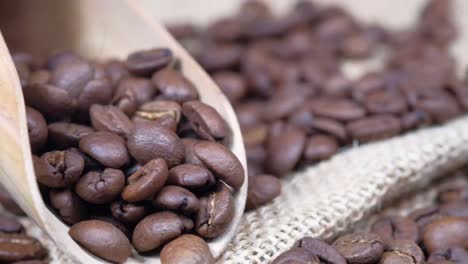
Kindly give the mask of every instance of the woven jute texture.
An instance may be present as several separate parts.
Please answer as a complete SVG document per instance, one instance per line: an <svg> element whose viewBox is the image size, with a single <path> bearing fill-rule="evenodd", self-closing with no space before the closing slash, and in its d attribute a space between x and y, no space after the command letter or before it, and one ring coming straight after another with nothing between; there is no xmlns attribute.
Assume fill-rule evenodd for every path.
<svg viewBox="0 0 468 264"><path fill-rule="evenodd" d="M447 172L462 166L468 161L468 116L439 127L428 128L385 141L351 148L337 155L330 160L308 168L284 179L283 193L273 203L258 210L244 215L237 235L226 252L217 262L222 263L268 263L278 255L289 248L299 239L305 236L311 236L328 239L347 230L382 205L398 199L414 190L419 190L428 185L438 177L444 176ZM48 248L50 252L51 263L72 263L29 219L22 219L29 233L39 238Z"/></svg>

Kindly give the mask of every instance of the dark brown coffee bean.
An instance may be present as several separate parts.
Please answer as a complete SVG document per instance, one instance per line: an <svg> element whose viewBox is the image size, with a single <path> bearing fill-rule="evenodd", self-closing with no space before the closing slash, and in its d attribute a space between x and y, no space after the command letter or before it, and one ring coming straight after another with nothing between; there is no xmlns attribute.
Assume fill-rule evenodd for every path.
<svg viewBox="0 0 468 264"><path fill-rule="evenodd" d="M247 91L247 85L242 75L232 71L220 71L213 74L212 77L219 87L223 92L231 103L235 103L242 99L246 95Z"/></svg>
<svg viewBox="0 0 468 264"><path fill-rule="evenodd" d="M276 258L275 259L272 263L273 264L287 264L291 263L300 264L319 264L321 263L318 257L309 251L303 248L293 248L283 253Z"/></svg>
<svg viewBox="0 0 468 264"><path fill-rule="evenodd" d="M106 222L111 224L116 227L123 233L124 233L127 238L130 236L130 233L126 225L119 221L113 217L108 215L95 215L97 216L92 216L91 215L90 220L97 220Z"/></svg>
<svg viewBox="0 0 468 264"><path fill-rule="evenodd" d="M351 91L353 84L351 81L344 76L340 74L341 75L336 75L329 78L324 82L324 86L322 90L323 95L327 96L340 97L347 96Z"/></svg>
<svg viewBox="0 0 468 264"><path fill-rule="evenodd" d="M452 95L444 91L432 93L421 93L409 94L408 97L411 104L417 109L426 112L435 122L440 123L446 122L446 121L458 116L461 114L461 109L456 100Z"/></svg>
<svg viewBox="0 0 468 264"><path fill-rule="evenodd" d="M11 213L18 216L22 216L26 214L23 211L13 199L6 189L0 183L0 203L3 207L3 208L7 210Z"/></svg>
<svg viewBox="0 0 468 264"><path fill-rule="evenodd" d="M430 206L424 208L418 209L411 212L408 216L408 218L412 219L419 227L420 231L420 235L422 230L426 225L435 220L441 217L442 217L442 215L438 206Z"/></svg>
<svg viewBox="0 0 468 264"><path fill-rule="evenodd" d="M39 259L43 258L46 254L46 250L42 246L36 239L31 237L24 234L14 234L0 233L0 262L5 263L9 263L17 261L35 259Z"/></svg>
<svg viewBox="0 0 468 264"><path fill-rule="evenodd" d="M128 138L127 145L132 156L140 163L146 163L153 159L162 158L166 161L169 167L173 167L182 163L185 155L184 150L184 145L177 135L172 131L164 127L158 125L142 123L137 126L133 134Z"/></svg>
<svg viewBox="0 0 468 264"><path fill-rule="evenodd" d="M181 103L188 101L195 100L198 98L198 92L192 82L181 74L175 70L170 68L166 68L157 72L157 73L153 75L151 81L159 91L163 99L174 101Z"/></svg>
<svg viewBox="0 0 468 264"><path fill-rule="evenodd" d="M402 264L406 263L417 264L425 264L425 259L424 254L417 244L415 242L406 240L395 240L386 246L386 249L381 258L378 264L397 264L401 263Z"/></svg>
<svg viewBox="0 0 468 264"><path fill-rule="evenodd" d="M78 147L79 142L81 138L94 132L93 128L83 125L76 124L72 123L58 122L49 124L48 128L49 140L52 144L58 148L63 149L74 147Z"/></svg>
<svg viewBox="0 0 468 264"><path fill-rule="evenodd" d="M326 118L322 118L316 117L318 118L314 118L312 124L312 128L319 131L330 135L337 138L338 139L342 142L343 142L347 141L348 137L348 135L344 125L341 123L332 119Z"/></svg>
<svg viewBox="0 0 468 264"><path fill-rule="evenodd" d="M244 103L240 103L235 109L238 120L239 123L242 128L250 127L251 126L256 125L261 122L263 111L263 104L257 101L251 101Z"/></svg>
<svg viewBox="0 0 468 264"><path fill-rule="evenodd" d="M439 202L443 203L447 203L455 201L463 200L467 200L468 198L468 186L452 186L447 188L446 188L439 192L438 197L437 197Z"/></svg>
<svg viewBox="0 0 468 264"><path fill-rule="evenodd" d="M191 190L195 190L206 189L214 185L216 181L212 173L208 169L203 166L196 164L183 164L172 168L169 170L169 174L167 182L168 184L180 186L187 189Z"/></svg>
<svg viewBox="0 0 468 264"><path fill-rule="evenodd" d="M326 263L341 264L345 264L347 263L345 259L338 250L324 242L318 239L307 237L298 241L294 246L295 247L303 248L315 255L318 256L321 261Z"/></svg>
<svg viewBox="0 0 468 264"><path fill-rule="evenodd" d="M4 216L0 216L0 232L7 233L21 233L25 230L24 229L21 223L19 222L14 218Z"/></svg>
<svg viewBox="0 0 468 264"><path fill-rule="evenodd" d="M83 220L87 218L88 210L84 202L76 195L70 190L66 189L64 190L52 189L49 193L49 197L52 207L56 209L60 217L65 223L70 224L74 224Z"/></svg>
<svg viewBox="0 0 468 264"><path fill-rule="evenodd" d="M129 55L126 60L125 64L128 70L133 74L139 76L150 76L156 71L167 66L173 59L173 54L169 49L163 48L159 48L155 49L135 52Z"/></svg>
<svg viewBox="0 0 468 264"><path fill-rule="evenodd" d="M440 207L440 212L444 215L456 217L459 217L468 218L468 202L463 200L459 200L461 201L457 201L449 203L442 204Z"/></svg>
<svg viewBox="0 0 468 264"><path fill-rule="evenodd" d="M288 119L289 124L290 124L299 128L303 130L308 134L310 134L313 130L313 124L315 120L315 117L310 110L308 104L306 103L307 104L303 105L297 109L292 113L291 114ZM331 120L331 122L337 122L332 120ZM344 132L344 127L343 130Z"/></svg>
<svg viewBox="0 0 468 264"><path fill-rule="evenodd" d="M423 242L430 254L436 251L458 246L468 248L468 219L464 218L454 217L443 217L432 222L425 227L423 235Z"/></svg>
<svg viewBox="0 0 468 264"><path fill-rule="evenodd" d="M181 140L184 146L185 150L185 163L190 164L194 164L203 165L203 162L196 156L194 150L194 146L201 140L198 140L190 138L184 138Z"/></svg>
<svg viewBox="0 0 468 264"><path fill-rule="evenodd" d="M115 94L111 102L111 103L117 107L123 112L128 115L133 115L136 110L137 110L139 105L138 103L137 96L133 90L131 89L126 89L121 92Z"/></svg>
<svg viewBox="0 0 468 264"><path fill-rule="evenodd" d="M304 147L306 139L305 132L292 126L284 128L279 134L273 135L270 131L267 146L267 171L279 176L282 176L293 169L296 165L301 157Z"/></svg>
<svg viewBox="0 0 468 264"><path fill-rule="evenodd" d="M85 136L80 140L79 145L80 150L91 157L98 161L103 165L107 167L114 168L119 168L129 163L130 161L130 157L128 153L125 140L117 135L109 132L101 131L99 132L95 132Z"/></svg>
<svg viewBox="0 0 468 264"><path fill-rule="evenodd" d="M82 173L84 168L84 161L81 156L73 152L66 150L68 151L55 151L46 153L39 158L33 157L35 172L38 182L52 188L59 188L71 186L73 184L78 180Z"/></svg>
<svg viewBox="0 0 468 264"><path fill-rule="evenodd" d="M84 60L80 59L73 59L59 64L52 72L51 80L51 84L68 92L71 97L76 98L80 95L85 85L93 79L94 75L94 69L90 63Z"/></svg>
<svg viewBox="0 0 468 264"><path fill-rule="evenodd" d="M84 200L90 203L97 204L105 204L110 202L116 199L125 185L125 177L122 171L114 169L109 168L101 172L93 171L89 172L81 177L75 186L75 192Z"/></svg>
<svg viewBox="0 0 468 264"><path fill-rule="evenodd" d="M381 258L384 249L384 245L382 241L378 235L371 233L354 233L339 237L332 245L343 255L347 262L351 264L356 264L375 263Z"/></svg>
<svg viewBox="0 0 468 264"><path fill-rule="evenodd" d="M114 97L114 102L118 98L125 97L125 93L129 93L133 94L137 104L141 105L152 100L156 93L157 89L152 85L151 81L145 78L128 77L121 80L118 84Z"/></svg>
<svg viewBox="0 0 468 264"><path fill-rule="evenodd" d="M106 79L96 79L91 81L85 86L77 99L78 105L79 110L87 112L90 106L94 104L107 104L111 102L112 96L112 88L110 82Z"/></svg>
<svg viewBox="0 0 468 264"><path fill-rule="evenodd" d="M204 238L215 238L225 231L233 220L235 211L234 199L228 188L222 183L218 183L216 189L208 195L200 198L200 209L195 217L195 229L198 235Z"/></svg>
<svg viewBox="0 0 468 264"><path fill-rule="evenodd" d="M118 108L114 106L110 105L102 106L104 105L92 105L89 110L92 124L95 129L99 131L105 131L113 133L125 138L133 132L134 126L130 120L125 113L124 113Z"/></svg>
<svg viewBox="0 0 468 264"><path fill-rule="evenodd" d="M60 120L68 117L76 110L77 104L76 99L71 96L67 91L55 86L47 84L45 85L38 84L30 87L24 91L24 95L26 104L38 110L47 118L53 120Z"/></svg>
<svg viewBox="0 0 468 264"><path fill-rule="evenodd" d="M48 130L46 121L40 112L30 107L26 107L26 114L28 130L29 139L31 147L32 152L36 153L41 150L44 146L47 140L48 134Z"/></svg>
<svg viewBox="0 0 468 264"><path fill-rule="evenodd" d="M268 102L264 104L263 112L262 116L267 120L271 121L283 118L291 114L303 104L306 98L303 94L295 92L293 94L289 91L282 91L278 92L270 98Z"/></svg>
<svg viewBox="0 0 468 264"><path fill-rule="evenodd" d="M160 210L171 210L177 212L189 214L195 212L199 211L200 204L199 199L191 192L181 187L177 186L169 186L164 187L154 198L152 202L154 207Z"/></svg>
<svg viewBox="0 0 468 264"><path fill-rule="evenodd" d="M332 156L338 151L339 145L336 139L330 136L318 134L310 137L307 141L304 151L304 158L308 161L316 161L328 159Z"/></svg>
<svg viewBox="0 0 468 264"><path fill-rule="evenodd" d="M214 258L207 244L204 240L197 236L190 234L184 234L164 246L162 250L160 255L162 263L173 264L214 264L215 262Z"/></svg>
<svg viewBox="0 0 468 264"><path fill-rule="evenodd" d="M168 170L167 163L162 159L154 159L141 168L133 174L128 178L128 185L125 186L122 192L122 197L125 201L132 202L137 202L150 199L163 187L167 180L168 176Z"/></svg>
<svg viewBox="0 0 468 264"><path fill-rule="evenodd" d="M113 202L110 206L110 209L113 217L116 219L125 223L136 223L142 219L143 217L147 215L148 210L147 209L144 205L128 203L124 201L121 200Z"/></svg>
<svg viewBox="0 0 468 264"><path fill-rule="evenodd" d="M416 111L408 112L402 115L401 120L401 124L403 129L406 130L418 128L423 126L430 125L431 121L430 118L427 113L423 112L419 110L414 110Z"/></svg>
<svg viewBox="0 0 468 264"><path fill-rule="evenodd" d="M431 254L427 260L429 264L455 264L468 263L468 250L465 249L461 247L452 247L454 248L449 248L445 250L436 251Z"/></svg>
<svg viewBox="0 0 468 264"><path fill-rule="evenodd" d="M46 65L49 70L54 70L59 66L66 63L83 60L78 56L78 55L72 52L68 51L62 51L52 54L47 60L47 61Z"/></svg>
<svg viewBox="0 0 468 264"><path fill-rule="evenodd" d="M366 113L365 109L359 105L350 100L342 99L320 98L309 101L311 113L320 116L337 120L342 121L347 121L359 119L364 117Z"/></svg>
<svg viewBox="0 0 468 264"><path fill-rule="evenodd" d="M243 184L245 180L245 174L243 166L237 157L226 147L218 143L209 141L200 141L194 145L194 154L214 175L216 177L224 182L236 190L238 190Z"/></svg>
<svg viewBox="0 0 468 264"><path fill-rule="evenodd" d="M281 191L281 184L280 180L276 177L271 175L258 175L254 176L249 176L248 178L249 182L248 187L248 192L246 206L246 210L251 210L259 207L270 202L275 198L280 195Z"/></svg>
<svg viewBox="0 0 468 264"><path fill-rule="evenodd" d="M371 228L372 232L380 236L380 237L386 244L393 240L407 240L415 242L419 241L419 232L418 227L414 221L410 218L402 217L393 217L387 216L381 218L374 223Z"/></svg>
<svg viewBox="0 0 468 264"><path fill-rule="evenodd" d="M193 223L191 219L176 214L171 212L159 212L147 216L136 225L132 237L132 246L139 252L146 252L157 248L165 244L178 237L185 232L191 230L193 227Z"/></svg>
<svg viewBox="0 0 468 264"><path fill-rule="evenodd" d="M397 92L386 90L378 90L376 91L370 92L366 95L364 100L364 104L369 112L373 114L397 114L404 113L407 109L407 105L405 97L401 94Z"/></svg>
<svg viewBox="0 0 468 264"><path fill-rule="evenodd" d="M391 115L375 115L373 116L350 122L346 125L346 129L352 138L361 142L366 142L385 139L395 136L399 134L401 130L401 123L399 119Z"/></svg>
<svg viewBox="0 0 468 264"><path fill-rule="evenodd" d="M105 64L105 68L106 74L111 82L112 85L115 86L123 79L129 76L129 73L125 66L125 64L119 60L111 59Z"/></svg>
<svg viewBox="0 0 468 264"><path fill-rule="evenodd" d="M97 256L109 261L117 263L123 263L131 256L131 246L127 237L117 228L111 224L103 221L95 220L88 220L76 224L71 227L69 231L70 236L78 243L86 249Z"/></svg>
<svg viewBox="0 0 468 264"><path fill-rule="evenodd" d="M216 110L212 107L199 101L191 101L183 104L182 109L184 115L190 122L192 127L197 134L202 138L208 140L222 140L228 136L230 130L226 122Z"/></svg>
<svg viewBox="0 0 468 264"><path fill-rule="evenodd" d="M198 60L203 67L204 68L209 71L222 70L227 70L233 68L239 64L243 53L243 49L240 45L232 44L213 44L206 47L203 53L199 56Z"/></svg>
<svg viewBox="0 0 468 264"><path fill-rule="evenodd" d="M161 100L157 100L143 104L134 115L133 119L135 122L150 121L154 121L163 126L165 118L168 118L172 121L170 126L164 126L170 129L170 127L174 130L176 129L181 117L182 108L181 108L180 104L174 101Z"/></svg>

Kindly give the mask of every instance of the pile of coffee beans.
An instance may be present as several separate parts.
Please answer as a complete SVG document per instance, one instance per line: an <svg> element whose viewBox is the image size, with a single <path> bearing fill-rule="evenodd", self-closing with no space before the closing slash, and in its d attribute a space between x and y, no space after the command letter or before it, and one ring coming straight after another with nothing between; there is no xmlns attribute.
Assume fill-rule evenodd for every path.
<svg viewBox="0 0 468 264"><path fill-rule="evenodd" d="M47 258L47 251L36 238L33 237L26 234L24 226L19 221L19 216L24 216L24 212L20 208L14 201L5 189L0 184L0 203L5 210L10 212L13 215L7 215L3 210L0 216L0 263L23 264L43 264L48 263Z"/></svg>
<svg viewBox="0 0 468 264"><path fill-rule="evenodd" d="M234 106L243 132L247 153L250 176L268 174L280 177L309 164L328 159L344 147L392 137L408 131L433 124L440 124L459 116L468 110L468 81L455 79L454 60L447 48L457 35L453 24L450 0L431 0L423 10L418 21L413 27L398 31L388 30L380 26L361 23L345 10L336 6L321 7L310 1L299 1L289 13L282 16L275 16L265 1L245 1L236 14L222 18L201 30L190 24L173 25L168 28L193 54L219 85ZM356 80L349 79L342 70L343 62L367 59L379 54L386 50L387 56L382 69L367 73ZM279 183L269 175L270 185L252 184L251 193L263 193L261 198L250 196L249 200L255 207L269 201L279 194Z"/></svg>
<svg viewBox="0 0 468 264"><path fill-rule="evenodd" d="M105 62L92 61L70 52L60 52L49 57L42 63L24 53L15 54L13 58L18 70L27 107L26 112L36 177L45 201L61 220L71 226L69 233L72 238L90 252L106 260L117 263L125 262L131 254L132 247L140 254L162 249L162 257L168 263L183 263L183 258L202 257L212 264L213 258L204 239L213 239L223 234L233 220L235 209L233 194L243 185L245 172L239 160L226 145L230 144L231 131L223 117L212 107L200 101L195 85L180 73L180 63L167 47L134 52L122 61L114 59Z"/></svg>
<svg viewBox="0 0 468 264"><path fill-rule="evenodd" d="M273 261L274 264L299 263L368 264L376 263L383 264L468 264L468 182L463 185L457 184L446 188L439 192L435 205L415 210L406 215L382 215L369 227L369 231L353 232L339 237L332 243L328 244L315 238L307 237L298 241L291 250L284 252Z"/></svg>

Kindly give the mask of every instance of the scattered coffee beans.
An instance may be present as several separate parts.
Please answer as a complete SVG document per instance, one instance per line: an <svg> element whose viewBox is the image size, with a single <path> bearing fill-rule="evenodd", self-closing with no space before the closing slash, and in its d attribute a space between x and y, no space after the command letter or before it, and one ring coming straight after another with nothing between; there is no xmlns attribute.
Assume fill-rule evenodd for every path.
<svg viewBox="0 0 468 264"><path fill-rule="evenodd" d="M58 217L71 226L69 233L72 238L91 253L111 262L123 263L130 257L132 248L141 253L163 249L167 263L188 263L197 258L204 263L213 263L213 258L204 239L211 239L222 235L232 222L235 209L233 194L244 184L245 172L240 162L226 145L230 141L231 132L227 123L214 108L200 101L196 85L175 69L176 60L170 50L161 48L131 53L125 61L113 60L106 62L90 61L70 52L64 52L53 55L42 64L32 64L25 60L15 62L29 72L31 77L23 80L22 86L25 96L30 140L37 180L47 201ZM9 248L22 239L31 245L14 260L42 257L34 241L16 234L6 234L4 247ZM258 199L262 203L278 192L278 187L274 186ZM0 236L3 222L5 230L14 231L17 227L6 221L0 221ZM180 236L186 233L194 234L189 236Z"/></svg>

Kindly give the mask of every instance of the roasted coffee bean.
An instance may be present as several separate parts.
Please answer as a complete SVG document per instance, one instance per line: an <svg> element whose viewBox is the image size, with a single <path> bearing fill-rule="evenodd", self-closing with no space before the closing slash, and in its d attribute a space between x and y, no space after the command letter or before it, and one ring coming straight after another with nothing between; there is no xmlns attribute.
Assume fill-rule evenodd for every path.
<svg viewBox="0 0 468 264"><path fill-rule="evenodd" d="M449 264L456 263L454 264L464 263L468 263L468 251L465 249L461 247L454 247L444 250L436 251L431 254L428 259L428 263L431 264Z"/></svg>
<svg viewBox="0 0 468 264"><path fill-rule="evenodd" d="M461 201L457 201L449 203L442 204L440 207L440 211L443 215L450 216L468 218L468 202L463 200L459 200Z"/></svg>
<svg viewBox="0 0 468 264"><path fill-rule="evenodd" d="M171 210L177 212L189 214L195 212L199 211L200 204L199 199L191 192L181 187L168 185L163 188L154 198L152 202L154 207L160 210Z"/></svg>
<svg viewBox="0 0 468 264"><path fill-rule="evenodd" d="M226 147L218 143L209 141L199 141L194 145L193 150L195 155L213 174L217 178L221 180L237 191L243 184L245 180L245 174L244 169L238 158Z"/></svg>
<svg viewBox="0 0 468 264"><path fill-rule="evenodd" d="M199 142L201 140L198 140L190 138L184 138L181 140L184 146L185 150L185 163L190 164L194 164L203 165L202 161L195 155L194 148L195 144Z"/></svg>
<svg viewBox="0 0 468 264"><path fill-rule="evenodd" d="M152 85L151 81L145 78L127 77L119 82L115 92L114 99L124 97L127 92L133 94L137 104L141 105L152 100L158 90Z"/></svg>
<svg viewBox="0 0 468 264"><path fill-rule="evenodd" d="M464 218L454 217L443 217L432 222L425 227L422 238L425 246L430 254L436 251L458 246L461 247L468 247L468 219Z"/></svg>
<svg viewBox="0 0 468 264"><path fill-rule="evenodd" d="M90 106L94 104L106 104L110 102L112 98L112 88L110 82L106 79L96 79L89 82L83 89L80 95L77 99L78 105L78 109L81 111L87 112Z"/></svg>
<svg viewBox="0 0 468 264"><path fill-rule="evenodd" d="M401 132L401 123L399 119L391 115L376 115L369 117L350 122L346 125L346 129L352 138L361 142L366 142L384 139L395 136Z"/></svg>
<svg viewBox="0 0 468 264"><path fill-rule="evenodd" d="M364 100L364 104L369 112L373 114L398 114L406 112L407 106L406 100L402 94L396 92L385 90L380 90L372 92L367 94Z"/></svg>
<svg viewBox="0 0 468 264"><path fill-rule="evenodd" d="M402 217L382 217L373 224L371 230L374 233L380 236L380 237L386 244L393 240L407 240L415 242L419 241L419 232L418 227L414 221L410 218Z"/></svg>
<svg viewBox="0 0 468 264"><path fill-rule="evenodd" d="M340 237L332 244L344 257L348 263L352 264L357 263L361 264L370 263L375 263L381 258L384 249L384 245L381 239L378 235L371 233L352 233Z"/></svg>
<svg viewBox="0 0 468 264"><path fill-rule="evenodd" d="M205 69L209 71L220 70L227 70L235 67L239 65L242 55L243 50L240 45L232 44L212 44L205 48L203 52L198 59L201 64Z"/></svg>
<svg viewBox="0 0 468 264"><path fill-rule="evenodd" d="M219 71L221 72L214 73L212 77L213 79L229 100L231 103L235 103L244 97L247 93L247 85L243 77L239 74L235 72L229 71Z"/></svg>
<svg viewBox="0 0 468 264"><path fill-rule="evenodd" d="M306 139L305 132L292 126L290 126L283 129L275 135L270 132L267 145L267 159L266 163L268 172L280 176L282 176L293 169L299 161L302 155Z"/></svg>
<svg viewBox="0 0 468 264"><path fill-rule="evenodd" d="M30 143L32 152L36 153L40 151L44 146L47 140L48 134L48 130L46 121L40 112L30 107L26 107L26 114L28 130L29 138Z"/></svg>
<svg viewBox="0 0 468 264"><path fill-rule="evenodd" d="M126 114L116 107L111 105L105 105L107 106L99 105L92 105L89 110L90 114L91 122L94 128L99 131L105 131L113 133L118 135L124 138L126 138L133 132L134 126Z"/></svg>
<svg viewBox="0 0 468 264"><path fill-rule="evenodd" d="M18 216L23 216L25 213L23 211L13 199L6 189L0 183L0 203L3 207L5 209L9 211L9 212Z"/></svg>
<svg viewBox="0 0 468 264"><path fill-rule="evenodd" d="M122 171L114 169L108 168L102 172L94 171L89 172L81 177L75 186L75 192L84 200L90 203L97 204L105 204L110 202L114 200L119 195L123 188L125 184L125 176Z"/></svg>
<svg viewBox="0 0 468 264"><path fill-rule="evenodd" d="M129 163L130 161L130 157L127 149L125 140L117 135L109 132L101 131L92 133L81 138L79 145L80 150L84 153L88 155L96 160L106 167L115 168L119 168Z"/></svg>
<svg viewBox="0 0 468 264"><path fill-rule="evenodd" d="M396 240L389 243L386 247L385 251L382 256L379 262L381 264L407 263L416 264L425 264L425 259L424 254L417 244L415 242L406 240Z"/></svg>
<svg viewBox="0 0 468 264"><path fill-rule="evenodd" d="M215 262L214 258L207 244L204 240L197 236L190 234L184 234L165 245L161 251L161 262L169 264L214 264Z"/></svg>
<svg viewBox="0 0 468 264"><path fill-rule="evenodd" d="M351 91L353 84L351 81L344 76L340 74L340 75L331 76L329 79L325 80L323 90L322 88L322 93L326 96L331 96L338 97L347 96Z"/></svg>
<svg viewBox="0 0 468 264"><path fill-rule="evenodd" d="M293 247L303 248L315 255L319 257L320 261L327 263L340 264L347 264L346 260L337 249L318 239L307 237L298 241Z"/></svg>
<svg viewBox="0 0 468 264"><path fill-rule="evenodd" d="M139 105L138 103L137 96L133 90L131 89L126 89L121 92L115 94L111 102L111 103L117 107L123 112L129 116L133 115L135 111L137 111Z"/></svg>
<svg viewBox="0 0 468 264"><path fill-rule="evenodd" d="M407 217L411 219L419 226L420 232L422 235L421 231L426 225L435 220L441 217L442 217L442 215L438 206L430 206L424 208L418 209L411 212Z"/></svg>
<svg viewBox="0 0 468 264"><path fill-rule="evenodd" d="M74 224L86 219L88 214L88 210L84 202L74 193L70 190L66 189L62 190L56 189L52 189L49 193L49 197L52 207L56 209L60 217L65 223L70 224Z"/></svg>
<svg viewBox="0 0 468 264"><path fill-rule="evenodd" d="M61 122L51 123L48 126L49 141L53 144L52 145L60 149L64 149L72 147L78 147L80 139L94 132L92 128L87 126L78 124Z"/></svg>
<svg viewBox="0 0 468 264"><path fill-rule="evenodd" d="M142 219L145 215L147 215L148 210L147 210L146 206L139 204L134 204L119 200L114 202L110 205L110 209L113 217L116 219L125 223L136 223Z"/></svg>
<svg viewBox="0 0 468 264"><path fill-rule="evenodd" d="M76 110L77 104L76 99L71 96L67 91L55 86L48 84L38 84L25 89L24 94L26 104L36 109L42 113L46 118L53 120L60 120L68 117Z"/></svg>
<svg viewBox="0 0 468 264"><path fill-rule="evenodd" d="M31 237L24 234L16 234L0 233L0 262L5 263L11 263L17 261L37 259L43 258L46 254L46 250L42 246L36 239Z"/></svg>
<svg viewBox="0 0 468 264"><path fill-rule="evenodd" d="M461 114L461 109L454 97L450 94L441 91L439 94L439 92L434 94L428 93L421 93L408 95L410 101L415 108L423 111L429 114L429 115L434 121L438 123L442 123L448 120L455 118Z"/></svg>
<svg viewBox="0 0 468 264"><path fill-rule="evenodd" d="M62 51L51 54L47 60L46 65L48 70L54 70L59 66L66 63L82 60L78 55L72 52L68 51Z"/></svg>
<svg viewBox="0 0 468 264"><path fill-rule="evenodd" d="M128 148L132 156L140 163L146 163L153 159L160 158L164 159L167 163L169 167L173 167L182 163L185 155L184 150L184 145L180 139L173 131L158 125L142 123L136 127L134 133L129 136L127 143Z"/></svg>
<svg viewBox="0 0 468 264"><path fill-rule="evenodd" d="M451 186L453 187L446 188L440 192L439 191L438 198L439 202L444 203L448 203L454 201L463 200L467 200L468 198L468 186Z"/></svg>
<svg viewBox="0 0 468 264"><path fill-rule="evenodd" d="M94 70L91 64L85 60L79 59L74 59L65 61L57 65L52 72L51 80L51 84L52 84L68 92L73 98L77 98L80 94L84 86L94 78Z"/></svg>
<svg viewBox="0 0 468 264"><path fill-rule="evenodd" d="M154 74L151 80L152 82L161 94L160 96L164 99L174 101L181 103L188 101L195 100L198 98L198 92L195 87L190 80L185 77L180 73L175 70L170 68L165 69L161 70Z"/></svg>
<svg viewBox="0 0 468 264"><path fill-rule="evenodd" d="M321 263L318 257L309 251L303 248L293 248L283 253L276 258L275 259L272 263L273 264L287 264L291 263L300 264L319 264Z"/></svg>
<svg viewBox="0 0 468 264"><path fill-rule="evenodd" d="M431 122L430 118L427 113L423 112L424 111L414 110L416 111L404 113L401 119L401 124L403 129L406 130L417 128L424 126L429 125Z"/></svg>
<svg viewBox="0 0 468 264"><path fill-rule="evenodd" d="M106 74L111 82L112 85L115 86L123 79L127 77L128 77L129 73L127 69L126 68L124 63L120 61L115 59L112 59L105 63L105 68Z"/></svg>
<svg viewBox="0 0 468 264"><path fill-rule="evenodd" d="M139 169L127 179L128 184L124 188L121 194L123 199L128 202L137 202L150 199L163 187L167 180L168 176L168 170L167 163L162 159L154 159Z"/></svg>
<svg viewBox="0 0 468 264"><path fill-rule="evenodd" d="M135 52L129 55L126 60L125 64L128 70L134 75L147 77L152 75L156 71L167 66L173 60L173 56L172 52L168 49L164 48L159 48L155 49Z"/></svg>
<svg viewBox="0 0 468 264"><path fill-rule="evenodd" d="M25 230L24 229L20 222L19 222L14 218L2 216L0 216L0 232L7 233L21 233Z"/></svg>
<svg viewBox="0 0 468 264"><path fill-rule="evenodd" d="M190 101L182 104L182 110L184 115L190 122L192 127L197 134L202 138L208 140L222 140L227 137L229 132L229 128L226 122L216 110L212 107L199 101Z"/></svg>
<svg viewBox="0 0 468 264"><path fill-rule="evenodd" d="M169 117L173 122L172 127L174 132L181 118L182 109L180 104L174 101L161 100L157 100L143 104L134 115L133 119L135 122L148 121L154 121L159 124L164 126L162 122L165 117Z"/></svg>
<svg viewBox="0 0 468 264"><path fill-rule="evenodd" d="M243 135L244 143L246 146L246 148L253 146L263 145L267 140L268 136L268 125L264 124L261 124L254 126L243 129L242 133ZM248 152L247 155L249 155Z"/></svg>
<svg viewBox="0 0 468 264"><path fill-rule="evenodd" d="M364 117L366 113L365 109L351 100L341 99L317 98L309 101L310 109L316 115L341 121L349 121L358 119Z"/></svg>
<svg viewBox="0 0 468 264"><path fill-rule="evenodd" d="M281 191L281 185L280 181L277 177L270 175L258 175L254 176L248 176L248 190L246 206L246 210L251 210L257 208L262 205L266 204L270 202L275 198L280 195Z"/></svg>
<svg viewBox="0 0 468 264"><path fill-rule="evenodd" d="M257 102L251 101L253 102L242 103L238 105L235 109L239 124L240 124L241 128L244 128L256 125L261 122L263 110L262 111L263 107L262 104Z"/></svg>
<svg viewBox="0 0 468 264"><path fill-rule="evenodd" d="M171 212L159 212L147 216L136 225L132 237L132 246L139 252L146 252L157 248L167 243L193 228L193 221L190 219Z"/></svg>
<svg viewBox="0 0 468 264"><path fill-rule="evenodd" d="M339 146L337 140L330 136L318 134L310 137L307 141L304 150L304 155L305 160L310 161L315 161L324 160L329 158L335 154L338 150Z"/></svg>
<svg viewBox="0 0 468 264"><path fill-rule="evenodd" d="M76 182L82 174L84 167L84 161L81 156L71 151L65 150L67 151L55 151L46 153L39 158L34 156L33 158L36 177L39 182L49 187L56 188L66 187L70 186Z"/></svg>
<svg viewBox="0 0 468 264"><path fill-rule="evenodd" d="M234 199L228 188L222 183L219 182L215 190L207 195L200 198L200 208L195 218L195 229L198 235L204 238L214 238L220 235L228 228L234 217Z"/></svg>
<svg viewBox="0 0 468 264"><path fill-rule="evenodd" d="M302 93L296 92L291 93L291 92L287 90L278 92L273 96L269 100L269 101L265 103L262 116L267 120L276 120L281 119L290 115L303 104L306 98Z"/></svg>
<svg viewBox="0 0 468 264"><path fill-rule="evenodd" d="M88 221L83 221L72 226L69 231L70 236L77 242L87 250L96 255L106 260L116 263L123 263L131 256L131 246L127 237L117 228L111 224L103 221L95 220L86 220Z"/></svg>
<svg viewBox="0 0 468 264"><path fill-rule="evenodd" d="M96 215L90 217L90 220L97 220L106 222L111 224L118 228L121 232L125 234L126 238L130 236L130 233L126 225L119 221L113 217L108 215Z"/></svg>
<svg viewBox="0 0 468 264"><path fill-rule="evenodd" d="M214 176L208 169L201 165L195 164L183 164L172 168L169 170L169 174L167 182L168 184L175 185L191 190L197 190L206 189L214 185L216 181Z"/></svg>
<svg viewBox="0 0 468 264"><path fill-rule="evenodd" d="M311 124L312 128L319 131L330 135L337 138L338 139L342 142L346 142L348 138L348 133L345 128L345 126L341 123L332 119L326 118L320 118L316 117L318 118L314 118Z"/></svg>

